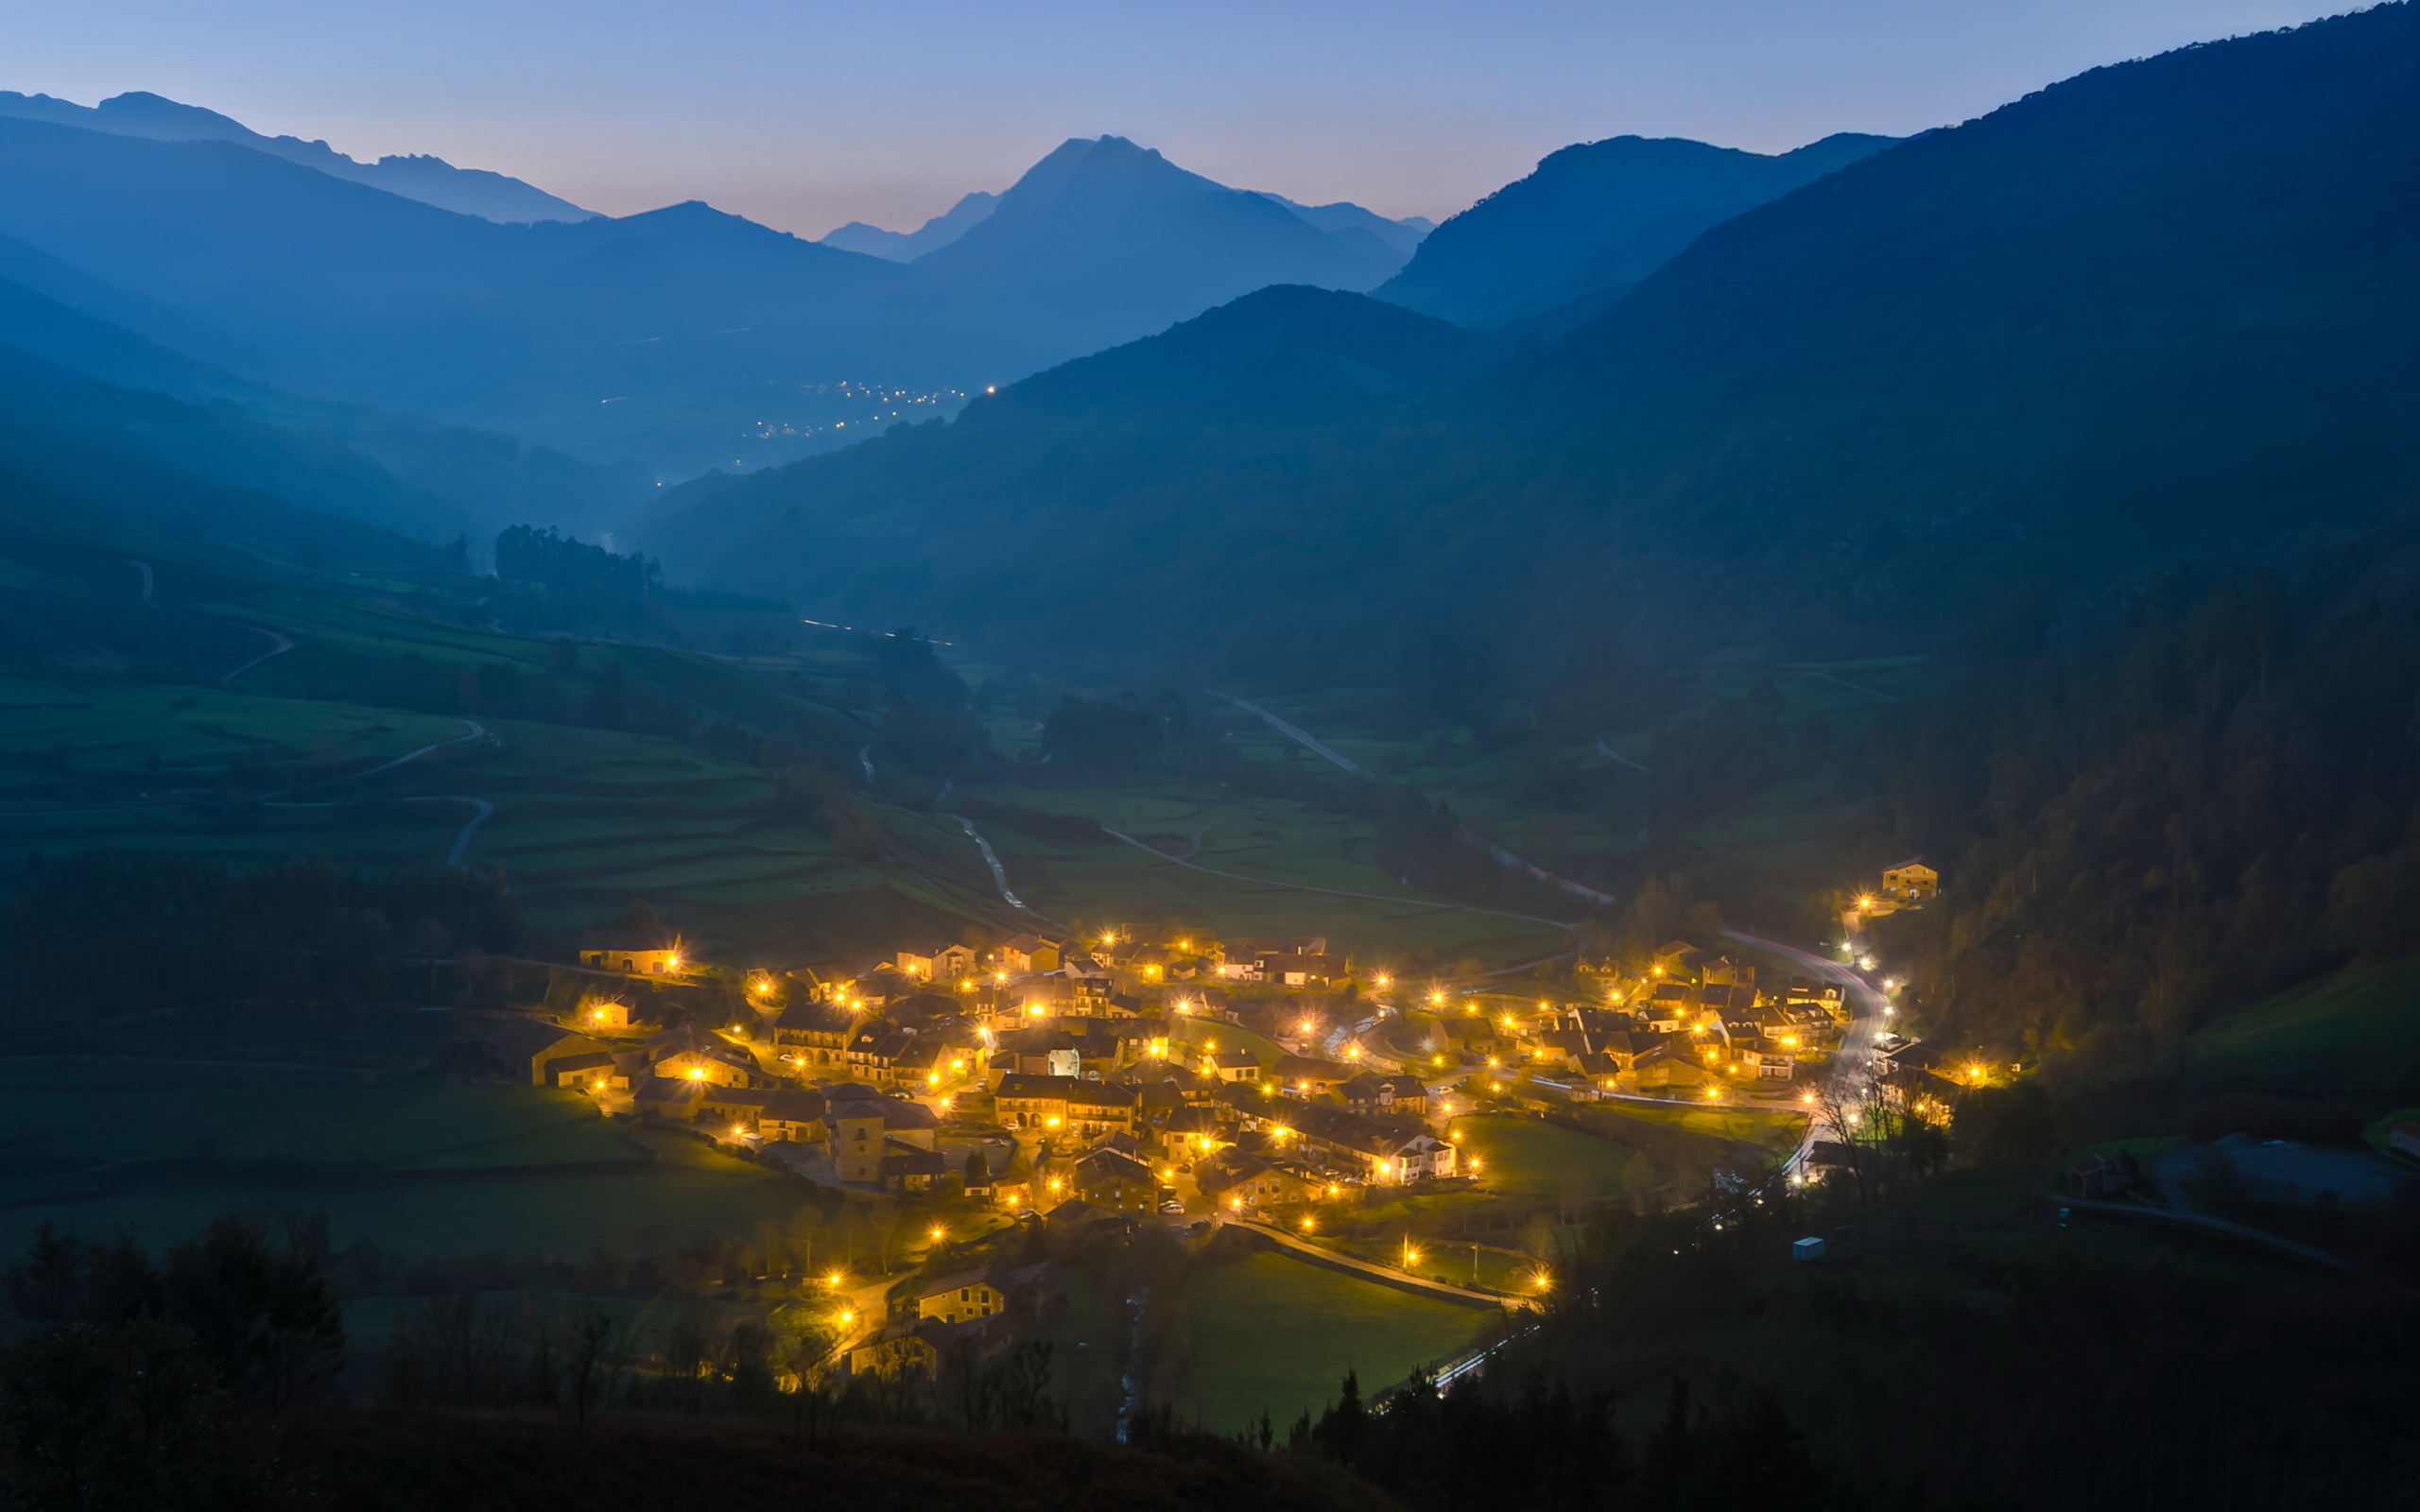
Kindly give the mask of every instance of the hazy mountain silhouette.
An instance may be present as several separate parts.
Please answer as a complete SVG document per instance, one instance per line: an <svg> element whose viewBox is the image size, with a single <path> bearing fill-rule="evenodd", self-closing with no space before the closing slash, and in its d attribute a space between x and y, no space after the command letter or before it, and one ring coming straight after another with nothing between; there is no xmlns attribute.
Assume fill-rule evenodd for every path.
<svg viewBox="0 0 2420 1512"><path fill-rule="evenodd" d="M927 219L915 232L894 232L859 221L851 221L821 238L822 245L906 263L954 241L994 211L999 197L980 190L964 196L946 214Z"/></svg>
<svg viewBox="0 0 2420 1512"><path fill-rule="evenodd" d="M880 296L925 281L894 264L819 246L695 204L616 219L504 226L341 180L228 142L150 142L21 119L0 119L0 231L47 254L50 265L134 297L107 314L170 346L187 334L155 327L145 312L164 306L251 354L238 369L278 387L507 429L602 460L639 455L677 471L729 461L752 425L778 420L784 391L885 371L938 378L959 362L940 342L963 344L970 315L954 290L937 285L896 306ZM78 294L26 267L17 276L71 305Z"/></svg>
<svg viewBox="0 0 2420 1512"><path fill-rule="evenodd" d="M1341 201L1311 207L1274 194L1263 194L1316 228L1398 267L1409 261L1425 237L1435 229L1435 223L1421 215L1391 220L1354 203Z"/></svg>
<svg viewBox="0 0 2420 1512"><path fill-rule="evenodd" d="M1291 283L1340 288L1367 288L1386 277L1387 261L1320 229L1274 198L1220 185L1122 137L1070 140L1040 161L1002 196L993 213L952 243L918 258L915 266L989 291L1003 327L1025 336L1033 348L1062 358L1127 339L1268 284Z"/></svg>
<svg viewBox="0 0 2420 1512"><path fill-rule="evenodd" d="M1201 361L1179 338L1257 308L1252 301L1114 355L1177 400L1143 423L1117 385L1068 410L1028 398L1076 385L1080 363L970 406L963 419L742 481L697 507L700 517L755 522L692 553L667 522L657 547L733 586L818 592L828 618L921 623L974 644L1100 654L1103 625L1132 653L1238 660L1267 673L1365 673L1438 627L1547 648L1581 611L1617 604L1642 633L1683 645L1787 635L1794 646L1921 644L2015 575L2090 591L2165 560L2254 558L2364 528L2420 496L2420 11L2405 4L2095 71L1857 163L1716 227L1587 326L1520 349L1482 374L1338 418L1313 406L1294 424L1260 399L1175 375ZM1275 393L1309 391L1332 357L1268 347L1252 369Z"/></svg>
<svg viewBox="0 0 2420 1512"><path fill-rule="evenodd" d="M1537 315L1585 298L1603 303L1635 284L1712 226L1892 145L1892 139L1843 132L1774 157L1679 139L1617 138L1564 148L1542 161L1531 174L1495 192L1436 229L1405 269L1377 291L1380 297L1461 324L1486 326Z"/></svg>
<svg viewBox="0 0 2420 1512"><path fill-rule="evenodd" d="M324 173L454 211L500 222L587 219L595 214L511 177L486 170L458 168L433 155L389 156L368 164L334 150L326 142L260 134L221 113L143 92L126 93L89 108L43 94L0 92L0 115L42 120L120 135L167 141L228 140Z"/></svg>
<svg viewBox="0 0 2420 1512"><path fill-rule="evenodd" d="M500 429L601 462L638 457L665 474L784 460L838 444L846 429L956 403L952 396L1151 332L1270 281L1375 282L1389 265L1270 199L1214 185L1127 143L1080 143L1050 155L963 238L908 266L814 243L692 203L616 219L500 225L341 180L228 140L162 141L0 115L0 275L281 389Z"/></svg>

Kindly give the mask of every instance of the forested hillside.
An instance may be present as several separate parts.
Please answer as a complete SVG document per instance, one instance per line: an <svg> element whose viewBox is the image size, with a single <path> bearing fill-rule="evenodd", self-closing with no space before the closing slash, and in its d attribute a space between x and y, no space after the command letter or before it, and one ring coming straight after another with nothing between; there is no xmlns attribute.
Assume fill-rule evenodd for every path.
<svg viewBox="0 0 2420 1512"><path fill-rule="evenodd" d="M2407 526L2281 575L2253 571L2208 583L2168 574L2107 605L2104 618L2062 638L2041 638L2038 596L2014 593L1964 646L1965 677L1951 693L1876 726L1873 755L1899 834L1921 844L1952 879L1943 905L1882 921L1895 958L1910 960L1934 1033L1954 1043L1987 1043L2066 1071L2106 1065L2173 1044L2221 1010L2353 959L2403 956L2420 949L2420 543Z"/></svg>

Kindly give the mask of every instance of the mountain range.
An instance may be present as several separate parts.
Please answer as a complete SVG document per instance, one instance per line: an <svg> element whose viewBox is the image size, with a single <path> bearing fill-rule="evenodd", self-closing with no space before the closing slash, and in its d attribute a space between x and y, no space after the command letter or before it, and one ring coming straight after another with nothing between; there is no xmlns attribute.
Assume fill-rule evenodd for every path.
<svg viewBox="0 0 2420 1512"><path fill-rule="evenodd" d="M840 444L857 428L954 408L965 392L1153 331L1273 281L1371 287L1400 263L1376 228L1395 226L1348 205L1305 209L1213 183L1118 137L1063 145L999 198L995 211L911 266L814 243L692 203L630 216L506 224L450 211L224 137L172 140L0 113L0 273L67 305L282 391L503 431L600 464L635 458L661 476L782 460Z"/></svg>
<svg viewBox="0 0 2420 1512"><path fill-rule="evenodd" d="M2028 577L2083 593L2186 555L2218 565L2349 538L2420 498L2420 12L2404 4L2089 72L1971 122L1880 150L1711 228L1576 330L1477 349L1443 325L1352 294L1270 289L1161 335L1003 389L958 418L655 506L647 538L674 572L793 598L808 613L847 623L913 623L1003 654L1175 658L1277 676L1365 676L1441 634L1544 651L1611 617L1669 656L1767 637L1867 652L1945 634L1999 587Z"/></svg>
<svg viewBox="0 0 2420 1512"><path fill-rule="evenodd" d="M89 108L46 95L0 91L0 115L50 122L118 135L164 141L228 141L339 178L459 213L501 222L588 219L595 214L514 178L485 170L459 168L430 155L388 156L367 164L334 150L326 142L264 135L221 113L143 92L125 93Z"/></svg>
<svg viewBox="0 0 2420 1512"><path fill-rule="evenodd" d="M966 194L942 215L929 219L912 232L895 232L856 220L845 224L821 238L823 245L903 263L912 262L925 253L952 242L993 212L1000 197L988 192L979 191Z"/></svg>

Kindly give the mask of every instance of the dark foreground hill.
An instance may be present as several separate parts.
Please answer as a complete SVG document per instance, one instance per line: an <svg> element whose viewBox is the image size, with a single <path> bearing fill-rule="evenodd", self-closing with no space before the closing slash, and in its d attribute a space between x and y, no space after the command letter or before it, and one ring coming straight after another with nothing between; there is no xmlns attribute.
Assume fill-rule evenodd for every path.
<svg viewBox="0 0 2420 1512"><path fill-rule="evenodd" d="M1356 295L1282 285L1253 294L1154 337L1066 364L976 404L959 421L901 430L813 466L737 482L715 478L671 491L650 514L643 538L674 570L729 581L787 578L804 562L847 563L847 582L821 582L804 596L871 604L1019 603L1038 632L1075 646L1108 616L1123 622L1132 591L1146 584L1183 595L1163 611L1189 618L1201 600L1171 580L1184 572L1287 580L1311 564L1288 558L1321 523L1238 530L1229 495L1257 496L1294 479L1307 489L1324 488L1343 458L1372 458L1406 399L1471 370L1483 348L1455 326ZM1057 592L1029 574L1045 574L1074 592Z"/></svg>
<svg viewBox="0 0 2420 1512"><path fill-rule="evenodd" d="M1776 637L1907 645L1996 582L2036 572L2087 587L2173 558L2254 557L2356 530L2412 502L2420 473L2420 10L2403 5L2091 72L1971 122L1872 157L1719 227L1590 324L1469 377L1442 363L1425 395L1359 403L1346 425L1314 404L1292 424L1232 395L1175 404L1155 424L1184 442L1136 455L1127 397L1103 394L1071 412L1028 413L1076 367L976 403L961 421L750 480L656 532L663 553L732 584L814 600L835 619L943 626L954 638L1242 661L1304 673L1386 661L1406 637L1454 621L1468 633L1547 644L1609 603L1670 649ZM1182 392L1196 336L1179 331L1119 355L1164 395ZM1255 375L1273 393L1311 387L1338 353L1272 342ZM1278 313L1249 301L1226 313L1237 324Z"/></svg>
<svg viewBox="0 0 2420 1512"><path fill-rule="evenodd" d="M1196 1442L1180 1455L1151 1453L1046 1435L970 1435L939 1430L825 1427L808 1443L780 1426L759 1422L630 1416L579 1426L558 1419L452 1414L418 1418L363 1413L323 1416L297 1435L291 1452L320 1481L333 1512L421 1512L433 1507L486 1512L556 1503L616 1509L681 1504L850 1507L871 1512L959 1506L1011 1512L1059 1512L1072 1506L1147 1512L1380 1512L1393 1504L1382 1493L1328 1465L1305 1457L1268 1456L1217 1442Z"/></svg>

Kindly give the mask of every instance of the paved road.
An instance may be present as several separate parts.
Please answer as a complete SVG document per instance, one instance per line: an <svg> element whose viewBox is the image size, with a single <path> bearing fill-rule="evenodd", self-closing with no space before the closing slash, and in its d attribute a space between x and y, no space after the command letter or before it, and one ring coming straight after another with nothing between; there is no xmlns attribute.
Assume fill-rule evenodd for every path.
<svg viewBox="0 0 2420 1512"><path fill-rule="evenodd" d="M470 805L475 812L458 831L446 855L446 865L457 869L467 869L466 851L475 832L494 812L494 805L488 800L460 795L416 797L406 800L413 802L457 802Z"/></svg>
<svg viewBox="0 0 2420 1512"><path fill-rule="evenodd" d="M1886 1007L1884 994L1856 971L1812 953L1741 932L1724 931L1724 938L1789 958L1818 979L1838 983L1854 1010L1832 1062L1831 1087L1846 1100L1854 1100L1867 1083L1866 1067L1871 1056L1873 1033ZM1810 1118L1800 1146L1785 1169L1804 1170L1821 1132L1817 1119Z"/></svg>
<svg viewBox="0 0 2420 1512"><path fill-rule="evenodd" d="M222 685L230 685L236 677L273 657L293 650L296 643L277 632L259 626L243 627L268 637L273 644L270 649L242 663L220 679Z"/></svg>
<svg viewBox="0 0 2420 1512"><path fill-rule="evenodd" d="M1377 780L1374 775L1306 731L1256 704L1223 693L1215 695L1262 719L1277 730L1352 775L1373 782Z"/></svg>
<svg viewBox="0 0 2420 1512"><path fill-rule="evenodd" d="M466 850L475 832L495 811L490 800L465 795L436 795L408 798L408 802L453 802L470 805L474 812L468 821L458 830L446 856L446 866L467 870ZM308 786L320 787L377 775L399 767L440 749L485 737L488 731L476 720L457 716L468 729L467 734L426 745L363 772L327 780ZM260 800L265 807L288 808L333 808L335 800L280 801L290 789L266 795Z"/></svg>
<svg viewBox="0 0 2420 1512"><path fill-rule="evenodd" d="M1034 912L1011 890L1003 866L990 843L978 831L973 822L963 816L948 816L954 818L976 845L990 870L1002 900L1013 907L1028 913Z"/></svg>

